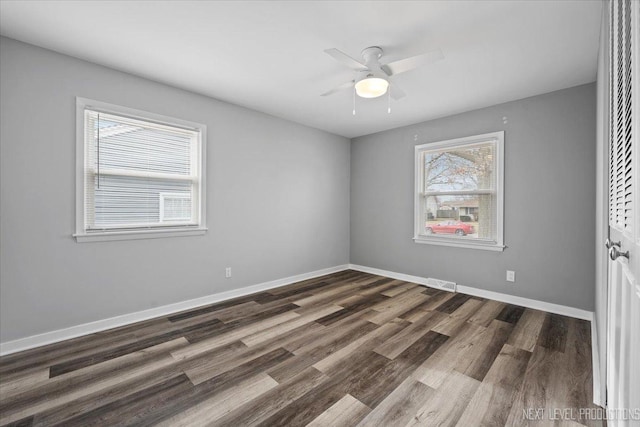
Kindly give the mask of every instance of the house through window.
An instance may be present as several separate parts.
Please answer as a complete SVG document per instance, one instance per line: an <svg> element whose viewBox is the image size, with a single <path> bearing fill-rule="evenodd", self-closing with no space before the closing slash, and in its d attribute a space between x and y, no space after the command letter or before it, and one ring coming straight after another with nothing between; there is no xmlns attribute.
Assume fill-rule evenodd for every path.
<svg viewBox="0 0 640 427"><path fill-rule="evenodd" d="M414 238L415 242L498 250L503 250L503 159L504 131L494 133L420 145L415 147L416 182L415 195L415 225Z"/></svg>

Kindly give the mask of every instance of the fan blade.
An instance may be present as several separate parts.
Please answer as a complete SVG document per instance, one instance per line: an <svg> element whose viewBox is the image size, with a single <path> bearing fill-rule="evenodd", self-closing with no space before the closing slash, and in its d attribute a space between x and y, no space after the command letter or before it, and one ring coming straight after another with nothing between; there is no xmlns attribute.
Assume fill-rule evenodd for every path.
<svg viewBox="0 0 640 427"><path fill-rule="evenodd" d="M390 86L391 96L394 100L398 100L406 96L406 93L400 88L399 88L397 84L391 82Z"/></svg>
<svg viewBox="0 0 640 427"><path fill-rule="evenodd" d="M348 67L353 69L359 71L367 69L365 65L353 58L339 50L334 48L323 51L338 61L342 63Z"/></svg>
<svg viewBox="0 0 640 427"><path fill-rule="evenodd" d="M389 63L381 66L381 69L389 76L398 74L415 69L416 68L427 64L432 63L444 58L442 50L438 49L433 51Z"/></svg>
<svg viewBox="0 0 640 427"><path fill-rule="evenodd" d="M350 88L352 88L355 82L353 79L352 81L346 82L340 85L335 88L328 91L320 95L323 96L327 96L340 91Z"/></svg>

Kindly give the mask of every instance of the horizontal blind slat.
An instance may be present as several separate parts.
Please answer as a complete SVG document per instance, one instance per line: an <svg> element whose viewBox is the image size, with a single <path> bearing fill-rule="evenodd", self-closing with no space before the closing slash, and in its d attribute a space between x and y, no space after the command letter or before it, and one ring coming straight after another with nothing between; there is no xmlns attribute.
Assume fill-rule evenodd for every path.
<svg viewBox="0 0 640 427"><path fill-rule="evenodd" d="M168 224L193 224L195 216L194 193L199 185L197 175L197 152L194 148L198 135L198 131L90 110L85 110L85 142L86 146L85 167L85 223L87 229L92 230L163 226Z"/></svg>

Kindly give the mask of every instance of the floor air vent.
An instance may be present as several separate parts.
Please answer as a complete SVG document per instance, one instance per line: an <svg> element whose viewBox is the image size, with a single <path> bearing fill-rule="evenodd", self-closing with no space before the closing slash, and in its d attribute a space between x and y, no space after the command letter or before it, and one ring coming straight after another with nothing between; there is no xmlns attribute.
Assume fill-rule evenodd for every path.
<svg viewBox="0 0 640 427"><path fill-rule="evenodd" d="M427 286L451 292L456 292L456 284L457 283L448 281L432 278L428 278L427 281Z"/></svg>

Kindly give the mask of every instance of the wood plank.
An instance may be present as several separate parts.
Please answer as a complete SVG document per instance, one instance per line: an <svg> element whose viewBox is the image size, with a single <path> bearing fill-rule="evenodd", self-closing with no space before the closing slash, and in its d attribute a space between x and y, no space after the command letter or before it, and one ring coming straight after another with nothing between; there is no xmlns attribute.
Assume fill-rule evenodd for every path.
<svg viewBox="0 0 640 427"><path fill-rule="evenodd" d="M311 331L309 333L301 334L295 339L288 341L285 348L292 352L296 352L300 348L327 338L335 334L341 334L347 329L351 329L365 322L368 311L357 312L335 322L325 327L321 325L325 330Z"/></svg>
<svg viewBox="0 0 640 427"><path fill-rule="evenodd" d="M123 424L134 425L133 420L143 418L145 413L149 407L154 407L157 405L162 405L175 399L188 392L192 389L192 385L189 380L185 375L179 375L168 379L165 381L130 395L125 399L119 399L89 411L84 411L74 417L64 419L63 426L75 426L79 427L90 426L99 426L119 424Z"/></svg>
<svg viewBox="0 0 640 427"><path fill-rule="evenodd" d="M377 328L377 326L363 320L359 320L352 325L346 327L336 334L327 334L320 339L309 343L292 351L297 356L288 360L268 371L268 374L279 382L285 381L302 371L311 366L316 362L335 352L336 350L341 348Z"/></svg>
<svg viewBox="0 0 640 427"><path fill-rule="evenodd" d="M0 357L0 377L5 381L10 381L14 379L28 371L33 371L49 367L53 364L60 363L95 352L97 347L104 350L130 343L136 342L138 338L132 333L128 333L123 336L117 335L114 337L108 335L104 336L94 334L69 340L67 342L68 347L64 347L61 342L42 347L6 356Z"/></svg>
<svg viewBox="0 0 640 427"><path fill-rule="evenodd" d="M398 281L394 280L378 280L380 279L367 282L359 283L359 288L355 296L365 297L369 295L380 294L385 291L393 288L397 286ZM350 298L350 296L346 296L344 299L337 303L339 305L343 305L344 301Z"/></svg>
<svg viewBox="0 0 640 427"><path fill-rule="evenodd" d="M78 424L82 425L99 416L100 413L106 413L108 409L107 405L117 401L126 402L137 400L143 396L149 396L150 400L155 402L154 396L158 398L154 390L164 389L170 387L169 382L180 376L184 377L184 373L177 369L173 364L165 368L154 371L148 375L142 375L131 380L123 382L112 387L103 389L91 394L85 395L63 405L57 406L37 414L34 419L33 426L71 425L75 419ZM166 386L160 386L163 382ZM99 407L99 411L95 412Z"/></svg>
<svg viewBox="0 0 640 427"><path fill-rule="evenodd" d="M184 331L184 335L192 344L222 335L243 328L249 327L253 324L259 324L269 320L275 317L279 314L286 314L294 311L299 307L294 304L286 301L286 303L268 307L265 307L258 312L237 319L214 327L192 329ZM202 316L197 317L201 318Z"/></svg>
<svg viewBox="0 0 640 427"><path fill-rule="evenodd" d="M454 293L452 297L446 300L446 301L439 305L435 309L439 311L444 313L451 314L473 297L465 294L458 293Z"/></svg>
<svg viewBox="0 0 640 427"><path fill-rule="evenodd" d="M357 399L347 393L343 398L330 407L306 426L309 427L324 427L328 426L335 427L346 427L355 425L361 419L372 410Z"/></svg>
<svg viewBox="0 0 640 427"><path fill-rule="evenodd" d="M226 323L234 321L250 315L258 313L262 310L262 306L256 302L252 300L244 303L212 312L210 315Z"/></svg>
<svg viewBox="0 0 640 427"><path fill-rule="evenodd" d="M89 366L94 365L151 347L178 339L185 335L203 328L207 328L216 329L216 326L223 324L219 319L213 319L201 324L197 324L189 326L181 330L175 330L159 335L136 341L132 343L102 351L97 351L87 355L50 366L50 376L51 378Z"/></svg>
<svg viewBox="0 0 640 427"><path fill-rule="evenodd" d="M408 290L420 287L418 284L409 282L402 282L398 281L400 284L380 293L385 296L392 297L396 296ZM424 289L421 287L422 291Z"/></svg>
<svg viewBox="0 0 640 427"><path fill-rule="evenodd" d="M517 305L507 304L504 308L498 315L495 320L498 320L514 324L518 322L523 313L526 308Z"/></svg>
<svg viewBox="0 0 640 427"><path fill-rule="evenodd" d="M378 328L378 326L367 321L361 318L357 318L341 327L331 330L331 334L322 334L314 340L305 341L297 340L286 345L285 348L297 355L312 354L318 357L323 357L337 350L359 338Z"/></svg>
<svg viewBox="0 0 640 427"><path fill-rule="evenodd" d="M177 360L185 360L214 349L239 340L254 333L299 317L299 314L291 311L274 316L266 319L262 322L249 324L245 326L228 332L199 342L170 353Z"/></svg>
<svg viewBox="0 0 640 427"><path fill-rule="evenodd" d="M408 321L409 322L413 323L415 322L426 315L426 314L432 312L429 310L425 310L420 307L425 303L423 303L404 313L399 316L401 318Z"/></svg>
<svg viewBox="0 0 640 427"><path fill-rule="evenodd" d="M318 281L314 281L310 283L302 285L285 287L287 289L282 289L270 290L266 292L258 298L255 299L256 303L263 304L293 296L298 296L305 293L311 293L329 287L331 283L340 282L344 280L339 278L334 278L333 280L329 279Z"/></svg>
<svg viewBox="0 0 640 427"><path fill-rule="evenodd" d="M137 416L128 416L126 420L128 425L155 425L166 420L171 419L188 410L222 393L239 388L244 388L258 380L269 377L263 372L294 355L282 349L277 349L259 357L192 387L183 393L160 405L147 404L144 408L144 412ZM122 402L125 406L129 404L136 405L135 401L129 400ZM275 386L273 378L267 381Z"/></svg>
<svg viewBox="0 0 640 427"><path fill-rule="evenodd" d="M479 381L482 381L492 365L509 336L513 327L511 324L497 320L495 320L479 335L478 344L465 351L463 359L459 359L454 369L466 375Z"/></svg>
<svg viewBox="0 0 640 427"><path fill-rule="evenodd" d="M470 323L465 323L458 333L441 347L429 358L424 361L416 370L414 377L432 388L437 389L444 383L456 366L460 367L465 363L469 363L468 352L476 346L480 345L482 334L486 328Z"/></svg>
<svg viewBox="0 0 640 427"><path fill-rule="evenodd" d="M523 380L531 354L527 351L505 344L459 420L458 426L475 425L485 427L506 425L510 410L523 383Z"/></svg>
<svg viewBox="0 0 640 427"><path fill-rule="evenodd" d="M431 297L422 304L416 307L424 310L437 310L441 306L446 303L457 295L459 294L444 291L440 291L434 295L428 295Z"/></svg>
<svg viewBox="0 0 640 427"><path fill-rule="evenodd" d="M413 418L405 425L410 426L454 426L462 415L466 406L473 396L479 386L480 382L455 371L451 371L448 375L447 379L437 393L434 393L417 412Z"/></svg>
<svg viewBox="0 0 640 427"><path fill-rule="evenodd" d="M21 392L4 396L0 403L0 410L9 406L17 406L33 403L44 397L45 400L50 400L62 391L71 391L86 387L98 381L119 376L126 376L130 371L134 371L144 364L157 361L166 358L169 351L183 347L189 343L183 337L172 341L164 343L114 359L78 370L34 384L35 387L24 388Z"/></svg>
<svg viewBox="0 0 640 427"><path fill-rule="evenodd" d="M515 347L532 352L537 341L546 317L546 313L541 311L527 308L517 323L507 343Z"/></svg>
<svg viewBox="0 0 640 427"><path fill-rule="evenodd" d="M308 297L299 299L293 302L299 306L303 306L315 304L319 304L325 302L331 302L342 297L349 294L357 286L352 283L346 283L333 289L328 290L319 292L318 293Z"/></svg>
<svg viewBox="0 0 640 427"><path fill-rule="evenodd" d="M69 403L86 395L96 393L119 384L151 373L173 365L174 361L169 355L163 355L143 365L121 372L116 376L109 376L105 378L100 376L73 388L67 388L53 384L50 392L42 392L42 388L18 395L14 401L3 401L0 406L0 424L7 424L52 408Z"/></svg>
<svg viewBox="0 0 640 427"><path fill-rule="evenodd" d="M298 339L299 335L314 329L322 331L326 329L322 325L312 324L302 326L278 337L278 338L254 347L247 347L244 343L237 341L201 354L196 357L181 361L179 364L180 368L186 373L194 384L198 384L236 368L241 365L264 355L278 348L284 348L291 341Z"/></svg>
<svg viewBox="0 0 640 427"><path fill-rule="evenodd" d="M335 371L337 366L341 363L359 353L365 353L370 351L382 344L388 339L406 327L409 323L398 320L387 323L361 337L329 355L313 365L317 369L323 372L327 373Z"/></svg>
<svg viewBox="0 0 640 427"><path fill-rule="evenodd" d="M568 371L567 382L563 384L566 406L572 408L584 408L596 411L600 408L593 403L592 396L593 385L592 376L591 330L591 326L589 321L579 319L567 318L568 323L567 342L564 356L566 364L564 368ZM584 425L601 427L604 423L600 420L585 419L583 413L578 412L578 421Z"/></svg>
<svg viewBox="0 0 640 427"><path fill-rule="evenodd" d="M420 303L425 301L430 298L420 292L422 291L418 288L414 288L412 289L406 290L399 294L394 296L386 299L370 307L373 310L382 313L390 309L396 308L398 306L406 303L413 300L420 301ZM416 305L412 305L411 308Z"/></svg>
<svg viewBox="0 0 640 427"><path fill-rule="evenodd" d="M389 297L378 293L372 293L365 295L357 295L357 299L353 299L350 301L345 301L340 304L339 305L352 312L356 312L372 308L380 303L385 301L389 299Z"/></svg>
<svg viewBox="0 0 640 427"><path fill-rule="evenodd" d="M447 293L448 292L437 288L431 287L427 285L424 290L423 293L427 295L435 295L443 293Z"/></svg>
<svg viewBox="0 0 640 427"><path fill-rule="evenodd" d="M475 299L467 298L464 303L458 305L459 300L455 305L459 307L431 329L434 331L446 335L451 336L455 335L457 332L478 309L483 303L480 301ZM447 310L441 312L447 312Z"/></svg>
<svg viewBox="0 0 640 427"><path fill-rule="evenodd" d="M325 316L336 312L342 309L341 307L329 305L306 315L302 315L296 318L273 326L242 338L241 341L248 346L253 346L275 338L285 333L314 321Z"/></svg>
<svg viewBox="0 0 640 427"><path fill-rule="evenodd" d="M541 346L554 351L564 352L566 347L567 331L568 330L567 317L551 313L547 313L537 341L537 345Z"/></svg>
<svg viewBox="0 0 640 427"><path fill-rule="evenodd" d="M371 322L381 325L397 317L410 310L431 297L423 294L416 288L414 288L371 307L371 308L377 312L366 317Z"/></svg>
<svg viewBox="0 0 640 427"><path fill-rule="evenodd" d="M487 327L502 311L505 308L506 304L502 302L487 300L467 321L482 326Z"/></svg>
<svg viewBox="0 0 640 427"><path fill-rule="evenodd" d="M358 425L362 427L377 426L383 427L392 426L404 426L415 416L427 400L431 398L435 390L420 382L411 377L407 379L368 414Z"/></svg>
<svg viewBox="0 0 640 427"><path fill-rule="evenodd" d="M338 387L335 381L330 380L321 383L291 403L255 425L264 427L281 426L305 426L316 418L326 410L340 400L345 394L342 387Z"/></svg>
<svg viewBox="0 0 640 427"><path fill-rule="evenodd" d="M0 383L0 401L4 401L11 397L31 389L38 387L49 379L49 368L41 368L33 371L29 371L23 375L16 376L11 381L5 381L3 377Z"/></svg>
<svg viewBox="0 0 640 427"><path fill-rule="evenodd" d="M365 404L372 408L376 406L383 400L398 386L407 378L412 375L418 366L426 360L449 339L449 337L432 331L429 331L404 351L395 359L390 361L386 358L382 356L388 362L370 376L365 376L359 379L356 386L352 387L349 392L355 397ZM365 363L371 363L372 357L370 356L366 359ZM377 353L371 352L371 355L377 355Z"/></svg>
<svg viewBox="0 0 640 427"><path fill-rule="evenodd" d="M332 325L334 323L351 316L355 313L351 310L347 309L342 309L327 315L321 318L316 320L315 322L326 326Z"/></svg>
<svg viewBox="0 0 640 427"><path fill-rule="evenodd" d="M569 380L563 353L540 346L536 346L529 361L523 380L526 386L521 388L513 404L507 420L508 425L514 425L523 424L525 420L522 416L528 408L535 408L542 411L547 418L553 409L566 407L562 404L565 397L562 393L566 391L563 384ZM548 418L542 421L550 422Z"/></svg>
<svg viewBox="0 0 640 427"><path fill-rule="evenodd" d="M280 383L287 382L292 378L310 368L315 363L316 359L313 355L297 355L270 369L267 373L270 376Z"/></svg>
<svg viewBox="0 0 640 427"><path fill-rule="evenodd" d="M278 386L277 382L267 375L261 374L213 396L177 415L167 419L157 425L159 426L174 427L186 427L199 425L203 426L213 424L217 420L234 410Z"/></svg>
<svg viewBox="0 0 640 427"><path fill-rule="evenodd" d="M246 302L254 300L258 294L252 294L220 302L194 309L191 309L168 316L167 318L170 322L174 322L201 315L215 312L223 309L240 305Z"/></svg>
<svg viewBox="0 0 640 427"><path fill-rule="evenodd" d="M448 315L436 311L426 312L426 315L401 331L397 333L383 344L377 347L374 351L390 359L394 359L426 333L434 326L440 323Z"/></svg>
<svg viewBox="0 0 640 427"><path fill-rule="evenodd" d="M245 426L257 424L276 413L329 378L314 368L311 367L306 369L299 374L271 389L213 422L212 425L218 426Z"/></svg>
<svg viewBox="0 0 640 427"><path fill-rule="evenodd" d="M372 280L367 280L367 282L358 282L360 290L357 292L362 292L362 290L377 290L374 292L379 292L380 287L384 285L389 285L393 286L396 282L393 278L389 278L377 276L372 276Z"/></svg>
<svg viewBox="0 0 640 427"><path fill-rule="evenodd" d="M6 427L30 427L34 424L33 423L34 416L30 416L23 419L6 425Z"/></svg>
<svg viewBox="0 0 640 427"><path fill-rule="evenodd" d="M322 283L321 288L331 284L337 281L346 280L356 280L363 277L366 274L353 270L344 270L342 271L308 279L285 286L271 289L268 292L275 295L286 293L290 290L297 290L301 293L304 293L304 288L309 285Z"/></svg>

